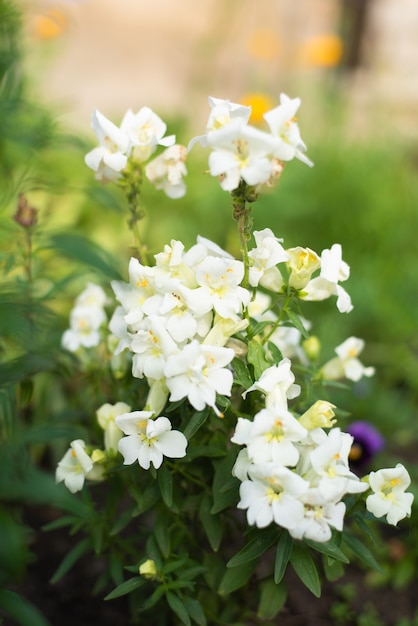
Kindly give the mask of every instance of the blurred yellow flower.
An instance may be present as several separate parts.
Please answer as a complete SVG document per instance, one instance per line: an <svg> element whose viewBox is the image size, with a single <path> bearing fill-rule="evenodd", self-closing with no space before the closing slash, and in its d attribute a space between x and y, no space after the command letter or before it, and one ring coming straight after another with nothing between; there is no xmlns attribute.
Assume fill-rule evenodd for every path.
<svg viewBox="0 0 418 626"><path fill-rule="evenodd" d="M279 54L280 44L277 34L272 29L258 29L252 33L249 39L248 44L249 51L251 55L257 58L268 59L274 58Z"/></svg>
<svg viewBox="0 0 418 626"><path fill-rule="evenodd" d="M59 37L65 30L67 26L67 18L59 9L51 9L45 14L36 16L33 21L33 30L36 37L43 40L53 39Z"/></svg>
<svg viewBox="0 0 418 626"><path fill-rule="evenodd" d="M273 108L275 104L270 96L262 93L255 92L244 95L240 100L240 103L246 106L250 106L252 110L250 118L251 122L255 124L262 122L264 113Z"/></svg>
<svg viewBox="0 0 418 626"><path fill-rule="evenodd" d="M343 52L343 44L341 38L334 34L324 34L309 39L301 46L300 53L300 59L302 63L310 66L321 67L333 67L339 64L341 60Z"/></svg>

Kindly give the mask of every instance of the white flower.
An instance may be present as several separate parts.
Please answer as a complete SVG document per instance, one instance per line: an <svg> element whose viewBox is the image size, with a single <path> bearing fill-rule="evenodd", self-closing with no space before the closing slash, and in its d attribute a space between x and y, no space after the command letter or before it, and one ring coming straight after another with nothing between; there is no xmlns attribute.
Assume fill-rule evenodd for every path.
<svg viewBox="0 0 418 626"><path fill-rule="evenodd" d="M330 526L342 532L345 512L346 508L344 503L327 500L319 489L315 488L311 488L300 497L304 505L304 515L302 519L289 530L291 536L297 539L302 539L304 538L319 542L325 542L330 540L332 535Z"/></svg>
<svg viewBox="0 0 418 626"><path fill-rule="evenodd" d="M126 113L121 124L121 129L129 139L130 146L136 159L142 162L146 161L156 149L157 145L168 147L175 143L175 136L173 135L164 137L167 127L160 117L153 112L151 108L143 106L135 115L130 108Z"/></svg>
<svg viewBox="0 0 418 626"><path fill-rule="evenodd" d="M89 455L85 452L85 442L82 440L75 440L70 443L70 448L58 464L56 471L56 483L63 481L66 486L72 494L79 491L83 488L86 475L93 469L93 462Z"/></svg>
<svg viewBox="0 0 418 626"><path fill-rule="evenodd" d="M207 134L214 132L222 128L228 124L233 120L238 120L243 124L247 124L248 121L251 114L251 107L233 103L228 100L210 97L208 99L211 110L206 127L207 133L206 135L194 137L189 143L188 148L189 151L198 141L203 146L207 146Z"/></svg>
<svg viewBox="0 0 418 626"><path fill-rule="evenodd" d="M339 283L348 279L349 275L349 266L342 259L342 250L340 244L334 244L331 248L323 250L321 254L321 268L319 276L311 280L304 286L303 292L300 296L303 300L316 301L324 300L333 295L337 295L337 307L340 312L349 312L353 309L350 296Z"/></svg>
<svg viewBox="0 0 418 626"><path fill-rule="evenodd" d="M125 132L116 126L96 109L92 114L91 123L92 127L96 134L100 145L88 153L85 157L85 164L96 172L96 178L103 180L112 180L118 178L122 170L124 170L127 164L127 154L129 140Z"/></svg>
<svg viewBox="0 0 418 626"><path fill-rule="evenodd" d="M271 155L276 144L275 139L269 134L250 126L244 126L240 123L231 122L219 130L208 135L208 144L212 149L209 159L209 168L212 176L221 176L221 187L228 192L238 188L241 178L249 185L254 186L266 182L270 177L273 167Z"/></svg>
<svg viewBox="0 0 418 626"><path fill-rule="evenodd" d="M177 144L168 148L161 154L147 164L145 168L145 173L149 181L159 190L163 190L168 197L175 199L185 196L186 188L183 178L187 173L185 162L187 151L185 147Z"/></svg>
<svg viewBox="0 0 418 626"><path fill-rule="evenodd" d="M330 428L335 422L335 414L333 410L336 406L328 401L318 400L306 411L300 416L299 421L306 429L311 430L318 428Z"/></svg>
<svg viewBox="0 0 418 626"><path fill-rule="evenodd" d="M171 393L170 400L175 401L187 397L191 405L198 411L203 409L206 405L210 406L219 414L218 410L215 405L217 393L230 396L233 379L232 372L226 367L234 357L234 351L228 348L203 345L194 340L182 349L178 354L168 357L164 370L166 377L166 383Z"/></svg>
<svg viewBox="0 0 418 626"><path fill-rule="evenodd" d="M101 337L99 330L101 326L106 320L106 315L103 309L97 307L83 306L77 306L70 312L70 328L65 331L62 338L62 346L66 349L72 352L76 352L81 346L88 348L96 346L99 344Z"/></svg>
<svg viewBox="0 0 418 626"><path fill-rule="evenodd" d="M402 464L398 463L395 468L383 469L370 473L369 478L369 483L371 488L374 493L368 496L366 500L366 509L378 518L386 515L387 522L392 525L396 525L402 519L411 515L411 508L414 498L413 494L405 491L410 484L410 478L408 472Z"/></svg>
<svg viewBox="0 0 418 626"><path fill-rule="evenodd" d="M249 291L240 286L244 273L244 266L242 262L237 260L231 260L220 257L207 256L199 265L196 271L196 279L200 287L190 292L188 298L189 307L198 314L202 314L213 308L221 317L233 319L237 314L241 313L242 307L247 305L251 296Z"/></svg>
<svg viewBox="0 0 418 626"><path fill-rule="evenodd" d="M160 295L156 294L155 279L155 269L147 266L143 266L136 258L132 257L129 263L129 283L118 281L112 281L111 285L117 299L122 306L125 312L125 323L136 330L136 325L141 322L145 315L144 308L146 302L149 311L155 301L157 301L153 309L158 310L158 305L161 299Z"/></svg>
<svg viewBox="0 0 418 626"><path fill-rule="evenodd" d="M355 382L359 380L364 376L369 377L373 375L376 370L372 367L365 367L357 357L363 349L365 344L363 339L353 337L349 337L335 349L337 356L329 361L321 368L321 372L326 380L336 380L344 377Z"/></svg>
<svg viewBox="0 0 418 626"><path fill-rule="evenodd" d="M301 103L300 98L291 99L286 95L282 93L280 96L280 105L263 115L274 137L278 137L279 141L273 155L279 159L285 161L289 161L295 157L310 166L314 164L303 154L306 150L306 146L302 140L297 122L295 120L295 115Z"/></svg>
<svg viewBox="0 0 418 626"><path fill-rule="evenodd" d="M271 461L281 466L295 466L299 459L299 451L295 443L302 441L307 433L306 429L286 410L277 411L273 412L264 408L255 415L253 422L239 417L234 435L232 436L231 441L238 444L247 446L248 456L253 463L258 464Z"/></svg>
<svg viewBox="0 0 418 626"><path fill-rule="evenodd" d="M119 415L129 412L131 408L129 405L123 402L118 402L114 405L107 403L103 404L96 412L97 420L100 426L104 431L104 436L105 450L117 452L118 446L118 442L122 436L122 432L116 423L115 418Z"/></svg>
<svg viewBox="0 0 418 626"><path fill-rule="evenodd" d="M295 377L290 368L292 363L288 358L284 358L278 364L266 369L261 375L259 380L254 383L249 389L244 392L243 397L248 393L255 390L261 391L266 397L266 408L279 409L283 408L287 409L287 400L295 398L299 395L301 390L299 385L294 384Z"/></svg>
<svg viewBox="0 0 418 626"><path fill-rule="evenodd" d="M86 288L79 294L75 301L75 306L87 306L93 308L103 308L109 301L107 296L103 289L99 285L92 283L88 283Z"/></svg>
<svg viewBox="0 0 418 626"><path fill-rule="evenodd" d="M151 419L153 414L151 411L133 411L116 417L116 423L126 436L120 439L118 446L120 452L124 458L124 464L129 465L137 461L142 468L149 469L151 462L156 469L162 465L164 455L170 458L182 458L186 455L187 439L180 431L173 430L169 418L161 416L156 419Z"/></svg>
<svg viewBox="0 0 418 626"><path fill-rule="evenodd" d="M299 499L302 494L307 491L309 485L299 476L285 467L277 467L273 464L267 463L254 469L252 473L253 480L244 480L240 486L240 500L237 507L241 509L247 509L247 519L249 524L262 528L266 527L273 522L287 529L293 529L303 518L305 508Z"/></svg>
<svg viewBox="0 0 418 626"><path fill-rule="evenodd" d="M277 265L278 263L288 261L289 255L281 245L282 239L278 239L268 227L261 231L254 231L254 236L256 243L256 248L250 250L248 255L250 259L249 282L251 286L256 287L262 278L265 271L270 269Z"/></svg>
<svg viewBox="0 0 418 626"><path fill-rule="evenodd" d="M131 349L134 354L132 365L132 373L134 377L139 378L146 377L157 380L164 377L164 369L169 356L178 352L178 346L167 331L163 318L155 316L146 318L142 323L142 326L133 337L131 343Z"/></svg>

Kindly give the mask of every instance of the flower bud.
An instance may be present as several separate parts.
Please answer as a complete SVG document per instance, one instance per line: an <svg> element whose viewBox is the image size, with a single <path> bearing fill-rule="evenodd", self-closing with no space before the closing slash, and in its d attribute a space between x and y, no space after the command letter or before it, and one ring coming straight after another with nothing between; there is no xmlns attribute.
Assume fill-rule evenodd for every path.
<svg viewBox="0 0 418 626"><path fill-rule="evenodd" d="M315 361L318 357L320 352L321 345L319 339L315 336L311 336L302 342L302 346L307 356L311 361Z"/></svg>
<svg viewBox="0 0 418 626"><path fill-rule="evenodd" d="M336 406L327 401L317 400L299 419L299 423L304 426L308 430L312 430L316 428L328 428L332 427L336 420L332 418L336 417L333 409Z"/></svg>
<svg viewBox="0 0 418 626"><path fill-rule="evenodd" d="M18 203L16 212L13 217L13 218L18 224L24 228L30 228L36 225L37 219L38 210L30 206L24 194L20 193L18 199Z"/></svg>
<svg viewBox="0 0 418 626"><path fill-rule="evenodd" d="M155 580L158 578L156 565L154 560L150 559L149 559L143 563L139 568L139 574L144 577L151 580Z"/></svg>

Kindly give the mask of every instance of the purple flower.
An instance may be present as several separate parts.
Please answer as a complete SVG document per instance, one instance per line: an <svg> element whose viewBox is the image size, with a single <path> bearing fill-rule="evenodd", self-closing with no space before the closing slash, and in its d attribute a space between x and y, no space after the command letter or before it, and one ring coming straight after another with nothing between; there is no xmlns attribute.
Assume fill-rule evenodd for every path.
<svg viewBox="0 0 418 626"><path fill-rule="evenodd" d="M377 429L369 423L365 421L357 421L350 424L347 430L354 438L349 457L350 463L353 467L360 467L368 464L371 460L385 445L385 441L383 437Z"/></svg>

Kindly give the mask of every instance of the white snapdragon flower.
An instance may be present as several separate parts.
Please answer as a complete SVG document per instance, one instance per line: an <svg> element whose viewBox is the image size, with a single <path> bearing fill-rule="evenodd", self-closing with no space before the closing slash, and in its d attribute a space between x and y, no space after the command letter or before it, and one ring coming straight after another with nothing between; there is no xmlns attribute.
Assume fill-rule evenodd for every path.
<svg viewBox="0 0 418 626"><path fill-rule="evenodd" d="M107 403L103 404L96 412L96 415L98 423L104 432L104 442L106 451L117 452L118 448L118 443L122 436L122 432L116 423L115 418L119 415L129 412L131 408L129 405L123 402L118 402L114 405Z"/></svg>
<svg viewBox="0 0 418 626"><path fill-rule="evenodd" d="M143 320L145 314L144 307L146 304L148 315L151 310L157 310L162 297L157 292L155 284L155 268L142 265L136 258L132 257L129 263L129 283L118 281L112 281L111 285L117 299L124 309L125 314L124 318L127 325L131 326L132 330L136 330L136 325Z"/></svg>
<svg viewBox="0 0 418 626"><path fill-rule="evenodd" d="M65 331L62 337L62 345L67 351L75 352L81 347L90 348L96 346L100 343L101 336L99 330L102 325L107 319L106 315L102 308L86 306L84 305L73 308L70 314L70 328Z"/></svg>
<svg viewBox="0 0 418 626"><path fill-rule="evenodd" d="M335 349L337 356L330 360L321 368L321 372L326 380L336 380L344 377L355 382L359 381L363 376L370 377L375 373L374 367L365 367L357 357L363 349L365 344L364 340L354 337L349 337Z"/></svg>
<svg viewBox="0 0 418 626"><path fill-rule="evenodd" d="M221 317L232 318L241 313L242 307L247 305L251 296L250 292L240 285L244 275L244 266L241 261L225 259L220 257L207 256L199 265L196 270L196 279L200 287L190 292L188 300L189 307L199 315L213 308Z"/></svg>
<svg viewBox="0 0 418 626"><path fill-rule="evenodd" d="M202 315L198 315L189 309L188 304L188 294L191 292L186 288L179 285L178 287L165 294L160 307L161 316L165 318L166 322L166 327L171 336L176 342L181 343L186 340L190 340L196 336L205 337L209 331L213 316L211 311Z"/></svg>
<svg viewBox="0 0 418 626"><path fill-rule="evenodd" d="M274 522L280 526L290 530L303 520L304 506L299 498L307 491L309 484L294 472L285 467L278 467L273 464L266 463L261 466L258 466L251 471L251 480L244 480L240 486L240 500L237 506L241 509L247 509L247 519L249 524L262 528L266 527Z"/></svg>
<svg viewBox="0 0 418 626"><path fill-rule="evenodd" d="M65 485L71 493L75 493L83 488L84 482L86 477L93 468L93 461L85 450L85 442L82 440L75 440L70 443L70 448L58 464L56 471L56 482L58 483L63 481Z"/></svg>
<svg viewBox="0 0 418 626"><path fill-rule="evenodd" d="M281 244L283 240L277 238L269 228L266 228L261 231L254 231L254 236L256 243L256 248L249 251L248 255L250 259L249 282L251 286L256 287L262 278L266 270L273 268L280 262L285 262L289 260L289 256Z"/></svg>
<svg viewBox="0 0 418 626"><path fill-rule="evenodd" d="M172 135L164 137L167 127L163 120L148 107L144 106L136 114L130 109L126 112L121 124L121 129L128 138L130 146L135 158L141 162L148 160L151 155L156 149L158 145L166 147L172 146L175 142L175 136Z"/></svg>
<svg viewBox="0 0 418 626"><path fill-rule="evenodd" d="M283 409L287 409L287 400L297 397L300 393L301 389L299 385L294 383L295 377L291 370L291 362L288 358L284 358L276 365L270 367L265 370L257 381L247 390L243 394L243 398L248 393L255 390L261 391L266 397L266 406L272 410Z"/></svg>
<svg viewBox="0 0 418 626"><path fill-rule="evenodd" d="M227 125L233 120L237 120L243 124L247 124L248 121L251 114L251 107L231 102L228 100L210 97L208 99L211 110L206 126L206 134L192 139L189 144L188 149L189 151L198 141L204 148L207 144L207 135L220 129Z"/></svg>
<svg viewBox="0 0 418 626"><path fill-rule="evenodd" d="M169 147L161 154L148 163L145 168L145 173L149 181L155 186L157 190L163 190L169 198L176 199L184 196L186 192L186 186L182 178L188 173L185 164L187 153L186 147L177 144Z"/></svg>
<svg viewBox="0 0 418 626"><path fill-rule="evenodd" d="M96 172L96 177L100 180L113 180L118 178L121 172L126 167L128 158L127 154L129 145L129 139L126 133L115 125L96 109L92 114L91 125L96 134L99 141L99 146L90 151L85 157L85 164Z"/></svg>
<svg viewBox="0 0 418 626"><path fill-rule="evenodd" d="M187 397L191 405L198 411L203 409L206 405L211 407L219 414L216 404L216 392L230 397L233 380L233 373L225 367L230 363L234 356L234 351L228 348L203 345L194 340L188 344L177 354L168 357L164 370L167 386L171 392L170 401L176 401Z"/></svg>
<svg viewBox="0 0 418 626"><path fill-rule="evenodd" d="M282 93L280 96L280 105L263 115L270 129L273 136L278 138L278 143L273 156L283 161L288 161L296 157L311 167L314 164L305 156L306 146L301 138L299 128L296 120L295 115L301 103L300 98L291 99L287 95Z"/></svg>
<svg viewBox="0 0 418 626"><path fill-rule="evenodd" d="M395 526L402 519L411 515L411 508L414 498L413 494L406 491L411 482L409 474L403 465L398 463L395 468L383 469L370 473L369 478L369 483L373 493L366 498L366 507L375 517L379 518L385 516L388 523Z"/></svg>
<svg viewBox="0 0 418 626"><path fill-rule="evenodd" d="M116 423L126 436L120 439L118 446L120 452L124 458L124 464L129 465L137 461L143 469L149 469L151 464L157 469L162 465L164 455L170 458L181 458L186 455L187 439L180 431L173 430L169 419L163 416L152 420L153 413L149 411L135 411L130 413L123 414L116 417Z"/></svg>
<svg viewBox="0 0 418 626"><path fill-rule="evenodd" d="M276 140L269 134L250 126L244 126L239 121L230 123L216 132L210 133L207 138L208 144L212 149L209 159L209 168L212 176L221 176L221 188L228 191L236 190L242 178L249 186L255 186L264 183L269 180L273 167L271 155L276 145Z"/></svg>
<svg viewBox="0 0 418 626"><path fill-rule="evenodd" d="M102 308L110 302L103 288L96 284L92 283L88 283L86 288L79 294L75 301L75 306L87 306L93 308Z"/></svg>
<svg viewBox="0 0 418 626"><path fill-rule="evenodd" d="M281 466L295 466L299 459L299 450L295 444L303 440L308 432L287 410L276 411L274 412L267 409L263 409L255 415L254 422L243 418L238 418L237 426L231 440L234 443L247 446L248 456L253 463L258 464L271 461Z"/></svg>
<svg viewBox="0 0 418 626"><path fill-rule="evenodd" d="M321 254L321 268L319 276L309 281L303 288L303 292L300 297L305 300L312 301L318 301L326 299L333 295L337 295L337 307L339 311L347 313L353 309L350 296L339 283L348 279L350 270L348 264L342 260L342 249L340 244L334 244L331 248L323 250Z"/></svg>
<svg viewBox="0 0 418 626"><path fill-rule="evenodd" d="M318 487L318 490L328 499L336 501L341 499L347 493L360 493L367 490L367 485L359 480L355 474L350 471L348 458L352 443L354 438L350 434L342 432L339 428L334 428L329 431L326 439L310 452L309 456L309 460L311 467L303 476L310 480L312 486Z"/></svg>
<svg viewBox="0 0 418 626"><path fill-rule="evenodd" d="M331 527L342 532L345 512L346 508L344 503L340 501L337 502L330 499L326 499L321 491L317 488L310 488L306 493L302 494L301 499L304 505L304 514L302 519L298 519L296 524L288 531L293 538L300 539L306 538L313 541L322 542L330 541L332 535Z"/></svg>
<svg viewBox="0 0 418 626"><path fill-rule="evenodd" d="M166 363L169 356L179 352L178 346L167 331L164 318L154 316L145 318L141 325L141 327L132 338L131 343L131 349L134 354L132 362L132 375L137 378L141 378L145 377L157 380L164 377L164 372Z"/></svg>

